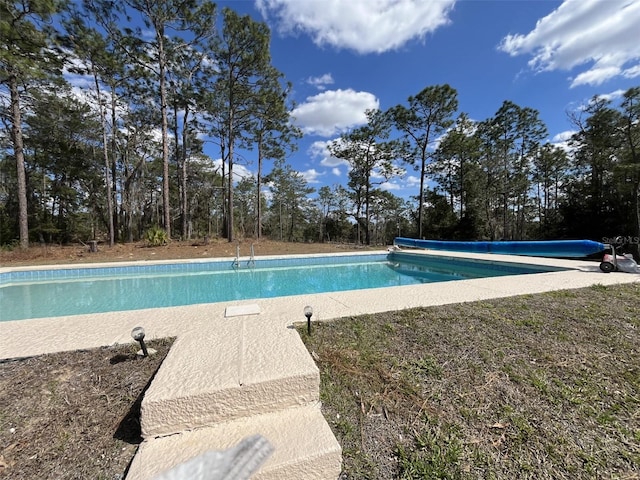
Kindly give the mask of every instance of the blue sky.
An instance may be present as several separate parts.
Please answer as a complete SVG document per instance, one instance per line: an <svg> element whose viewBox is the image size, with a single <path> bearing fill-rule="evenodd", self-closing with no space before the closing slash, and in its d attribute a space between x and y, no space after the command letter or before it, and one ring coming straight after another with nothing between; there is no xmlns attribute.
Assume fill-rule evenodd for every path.
<svg viewBox="0 0 640 480"><path fill-rule="evenodd" d="M267 23L272 31L272 62L293 85L293 98L298 106L292 113L305 133L297 151L286 160L315 187L347 182L347 166L328 155L324 146L342 132L362 124L365 110L371 108L385 109L407 100L427 86L447 83L457 90L460 110L475 120L483 120L493 115L507 99L523 107L536 108L549 129L549 142L559 143L573 128L567 117L567 111L576 111L595 95L609 95L614 99L628 88L640 84L640 2L631 0L366 0L238 0L217 2ZM406 198L417 194L415 171L408 171L406 176L383 186L395 194ZM246 152L248 172L256 171L251 152Z"/></svg>

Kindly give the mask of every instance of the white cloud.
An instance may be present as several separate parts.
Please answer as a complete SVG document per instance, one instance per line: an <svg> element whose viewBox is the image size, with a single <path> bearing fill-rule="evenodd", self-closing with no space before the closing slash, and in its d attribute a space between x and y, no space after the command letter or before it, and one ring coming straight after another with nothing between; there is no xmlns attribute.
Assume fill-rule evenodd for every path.
<svg viewBox="0 0 640 480"><path fill-rule="evenodd" d="M558 133L553 138L552 136L551 142L552 144L556 144L563 143L567 141L576 133L578 133L574 130L569 130Z"/></svg>
<svg viewBox="0 0 640 480"><path fill-rule="evenodd" d="M620 73L620 68L612 66L612 67L597 68L595 67L585 72L578 74L573 80L571 86L586 85L600 85L610 79L619 75Z"/></svg>
<svg viewBox="0 0 640 480"><path fill-rule="evenodd" d="M312 85L321 90L325 90L327 85L333 84L334 80L330 72L317 77L310 77L307 79L307 83Z"/></svg>
<svg viewBox="0 0 640 480"><path fill-rule="evenodd" d="M622 98L625 92L625 90L621 89L619 89L612 92L604 94L601 94L597 96L600 99L607 101L613 101Z"/></svg>
<svg viewBox="0 0 640 480"><path fill-rule="evenodd" d="M370 174L370 178L374 180L380 180L385 179L385 176L381 173L379 169L373 169Z"/></svg>
<svg viewBox="0 0 640 480"><path fill-rule="evenodd" d="M314 159L320 159L320 165L327 167L333 167L344 166L349 167L348 161L344 159L340 159L331 155L329 149L329 145L334 142L339 141L339 138L334 140L324 141L314 141L306 152Z"/></svg>
<svg viewBox="0 0 640 480"><path fill-rule="evenodd" d="M379 53L400 48L409 41L415 39L423 40L426 35L449 23L448 15L452 9L456 0L441 0L435 1L413 0L256 0L256 5L264 17L275 19L280 32L294 34L300 32L310 35L314 42L320 46L328 45L340 48L350 49L362 54L371 53Z"/></svg>
<svg viewBox="0 0 640 480"><path fill-rule="evenodd" d="M323 175L323 173L321 173L314 169L309 169L309 170L302 172L300 172L304 179L310 184L316 184L320 183L319 177Z"/></svg>
<svg viewBox="0 0 640 480"><path fill-rule="evenodd" d="M156 32L150 29L142 29L141 31L141 35L143 39L148 41L152 41L156 39Z"/></svg>
<svg viewBox="0 0 640 480"><path fill-rule="evenodd" d="M380 189L382 190L389 191L397 191L402 189L402 188L398 183L394 182L385 182L380 185Z"/></svg>
<svg viewBox="0 0 640 480"><path fill-rule="evenodd" d="M379 108L379 101L373 94L366 92L357 92L351 89L344 90L339 89L326 91L309 97L291 112L294 122L307 134L329 137L340 133L351 127L367 123L366 110Z"/></svg>
<svg viewBox="0 0 640 480"><path fill-rule="evenodd" d="M627 69L622 72L622 76L626 78L634 78L640 76L640 62L639 64Z"/></svg>
<svg viewBox="0 0 640 480"><path fill-rule="evenodd" d="M550 143L554 146L563 150L568 153L570 153L575 149L571 145L570 141L572 137L578 131L572 130L569 130L558 133L551 138Z"/></svg>
<svg viewBox="0 0 640 480"><path fill-rule="evenodd" d="M76 88L83 89L94 88L94 81L92 76L72 73L66 70L63 73L65 78L69 84Z"/></svg>
<svg viewBox="0 0 640 480"><path fill-rule="evenodd" d="M65 56L65 63L63 69L64 78L74 87L81 88L94 88L94 81L93 76L89 73L90 69L89 65L84 61L77 57L73 51L67 49L63 49Z"/></svg>
<svg viewBox="0 0 640 480"><path fill-rule="evenodd" d="M407 188L408 187L419 187L420 183L420 178L413 175L409 175L406 179Z"/></svg>
<svg viewBox="0 0 640 480"><path fill-rule="evenodd" d="M233 168L233 174L234 182L237 182L245 178L255 176L254 173L244 166L242 164L234 163ZM218 158L218 159L213 160L214 167L221 171L222 167L222 159Z"/></svg>
<svg viewBox="0 0 640 480"><path fill-rule="evenodd" d="M307 151L310 156L314 158L323 158L329 155L328 146L332 141L314 141L310 146Z"/></svg>
<svg viewBox="0 0 640 480"><path fill-rule="evenodd" d="M331 169L331 171L333 175L340 177L342 176L342 172L339 168L335 167Z"/></svg>
<svg viewBox="0 0 640 480"><path fill-rule="evenodd" d="M613 78L621 75L630 78L640 76L640 43L638 39L640 20L640 2L632 0L565 0L558 8L537 22L535 28L526 35L518 34L505 36L498 48L513 56L525 54L533 55L528 65L536 71L570 70L581 65L587 69L579 73L572 80L571 87L582 85L599 85Z"/></svg>

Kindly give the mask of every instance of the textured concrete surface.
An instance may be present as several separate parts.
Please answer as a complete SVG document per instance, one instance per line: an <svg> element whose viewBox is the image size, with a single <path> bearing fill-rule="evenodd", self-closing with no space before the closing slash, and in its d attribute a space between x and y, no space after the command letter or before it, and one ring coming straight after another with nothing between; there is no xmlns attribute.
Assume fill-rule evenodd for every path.
<svg viewBox="0 0 640 480"><path fill-rule="evenodd" d="M146 437L176 433L233 419L317 402L319 398L319 372L296 331L274 325L258 316L244 316L213 321L178 337L146 393L142 403L142 434Z"/></svg>
<svg viewBox="0 0 640 480"><path fill-rule="evenodd" d="M159 473L209 450L225 450L239 443L242 439L255 434L262 434L274 447L274 452L252 479L267 480L314 480L337 479L341 470L341 449L320 411L318 403L307 406L289 409L218 424L213 427L199 429L165 437L145 441L141 444L128 473L127 480L147 480Z"/></svg>
<svg viewBox="0 0 640 480"><path fill-rule="evenodd" d="M296 331L281 324L274 324L255 314L212 320L178 337L143 398L141 413L141 423L144 442L139 449L127 478L148 478L209 450L227 449L250 435L261 434L275 447L273 456L252 478L275 479L336 479L340 472L341 449L319 410L319 372Z"/></svg>
<svg viewBox="0 0 640 480"><path fill-rule="evenodd" d="M230 317L250 315L255 315L260 314L260 309L259 305L255 304L248 304L246 305L230 306L225 309L225 317L231 318Z"/></svg>

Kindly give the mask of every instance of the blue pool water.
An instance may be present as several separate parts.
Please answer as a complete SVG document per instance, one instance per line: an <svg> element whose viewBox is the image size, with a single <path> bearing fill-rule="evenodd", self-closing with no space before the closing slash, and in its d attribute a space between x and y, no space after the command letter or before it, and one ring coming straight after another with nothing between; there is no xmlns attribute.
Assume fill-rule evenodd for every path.
<svg viewBox="0 0 640 480"><path fill-rule="evenodd" d="M253 263L242 262L239 268L226 261L199 263L184 263L121 267L92 268L11 272L0 274L0 321L164 307L337 291L365 289L498 276L537 273L559 269L516 264L418 256L394 252L389 254L359 255L337 255L318 257L257 260Z"/></svg>

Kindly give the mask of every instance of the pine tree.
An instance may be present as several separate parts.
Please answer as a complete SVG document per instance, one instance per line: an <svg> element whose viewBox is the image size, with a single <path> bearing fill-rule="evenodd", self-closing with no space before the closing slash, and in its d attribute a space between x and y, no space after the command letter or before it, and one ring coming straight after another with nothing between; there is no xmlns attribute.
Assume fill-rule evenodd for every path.
<svg viewBox="0 0 640 480"><path fill-rule="evenodd" d="M430 158L434 140L442 135L453 122L452 116L458 108L457 91L447 84L427 87L417 94L408 98L409 107L398 105L390 109L396 128L402 132L410 150L406 156L406 161L420 171L420 182L418 198L418 237L422 239L423 229L423 214L425 198L425 185L428 162Z"/></svg>
<svg viewBox="0 0 640 480"><path fill-rule="evenodd" d="M60 75L61 57L52 49L55 33L49 26L50 17L64 8L64 0L41 0L11 1L7 0L0 3L0 42L3 46L0 50L0 83L6 85L9 91L10 103L9 119L11 126L11 140L17 173L18 219L19 240L21 248L29 248L28 206L27 201L27 184L25 171L24 144L22 129L22 110L21 89L27 88L33 82L42 79L51 74Z"/></svg>

